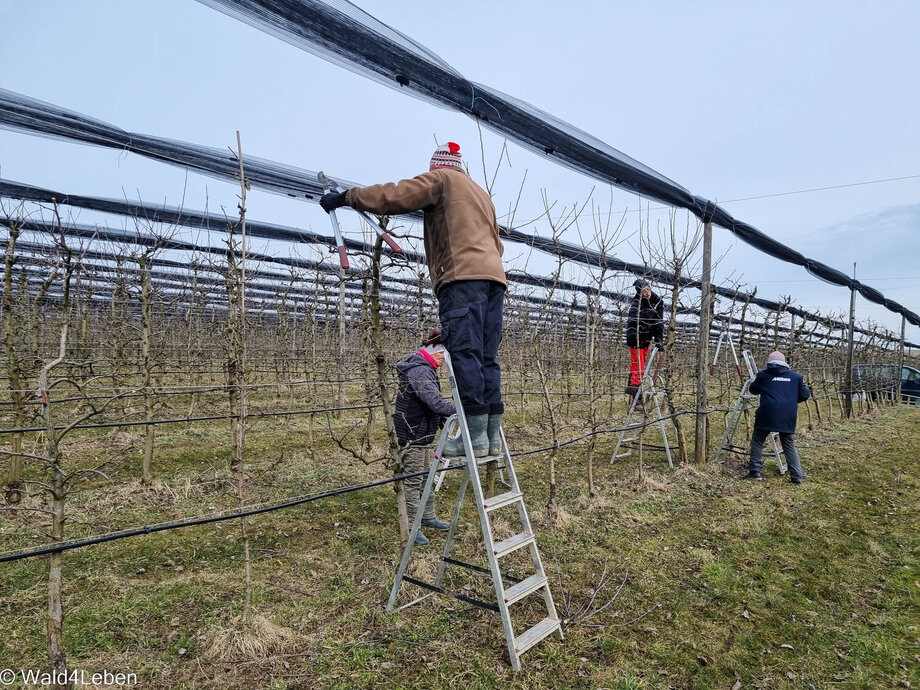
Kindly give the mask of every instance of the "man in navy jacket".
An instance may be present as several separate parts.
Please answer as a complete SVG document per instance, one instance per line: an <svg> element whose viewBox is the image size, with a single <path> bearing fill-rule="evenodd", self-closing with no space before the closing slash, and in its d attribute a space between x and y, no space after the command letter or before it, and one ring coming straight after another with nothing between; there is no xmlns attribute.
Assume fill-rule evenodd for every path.
<svg viewBox="0 0 920 690"><path fill-rule="evenodd" d="M794 442L794 433L796 428L798 404L808 399L812 393L805 384L802 376L789 368L782 353L776 350L768 356L766 369L759 372L749 387L750 394L760 394L760 404L755 416L755 422L750 447L749 471L745 478L761 480L763 467L762 454L764 442L771 432L778 432L789 470L791 484L801 484L804 478L800 460Z"/></svg>

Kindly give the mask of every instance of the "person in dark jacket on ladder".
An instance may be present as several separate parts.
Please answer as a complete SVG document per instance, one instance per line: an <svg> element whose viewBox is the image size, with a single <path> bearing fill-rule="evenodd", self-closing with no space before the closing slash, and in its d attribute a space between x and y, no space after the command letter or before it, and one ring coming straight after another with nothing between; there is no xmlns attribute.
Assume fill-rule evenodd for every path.
<svg viewBox="0 0 920 690"><path fill-rule="evenodd" d="M345 205L378 214L404 214L420 210L424 212L424 244L432 288L439 301L439 314L445 346L450 355L476 458L501 454L501 418L504 408L501 396L501 376L497 353L502 337L503 300L507 282L501 259L503 250L494 205L488 193L472 180L463 168L459 144L449 142L437 148L431 158L428 171L408 180L348 189L344 192L324 194L319 204L328 212ZM451 440L444 451L445 456L453 457L466 454L460 437Z"/></svg>
<svg viewBox="0 0 920 690"><path fill-rule="evenodd" d="M442 397L437 370L444 361L444 347L439 329L429 333L420 350L397 363L398 388L395 406L394 422L397 436L401 449L404 473L409 474L428 470L431 462L432 446L435 436L447 417L455 413L455 406L451 401ZM425 474L403 480L410 527L415 518L426 479ZM443 531L449 530L448 523L438 520L435 513L433 492L423 508L421 525ZM417 534L415 544L424 545L430 542L420 530Z"/></svg>
<svg viewBox="0 0 920 690"><path fill-rule="evenodd" d="M643 376L650 345L654 341L658 343L659 351L663 350L664 337L663 304L662 299L653 292L646 281L638 279L633 283L636 290L636 294L628 312L626 334L626 343L630 351L630 376L625 391L628 395L635 395Z"/></svg>
<svg viewBox="0 0 920 690"><path fill-rule="evenodd" d="M801 464L794 442L794 434L797 422L798 404L810 398L811 392L805 384L802 375L791 370L781 352L775 351L768 356L766 369L759 372L749 387L750 394L760 395L760 403L755 415L754 429L751 440L748 473L743 479L762 480L763 463L762 458L763 446L770 432L778 432L788 467L791 484L802 484L804 477Z"/></svg>

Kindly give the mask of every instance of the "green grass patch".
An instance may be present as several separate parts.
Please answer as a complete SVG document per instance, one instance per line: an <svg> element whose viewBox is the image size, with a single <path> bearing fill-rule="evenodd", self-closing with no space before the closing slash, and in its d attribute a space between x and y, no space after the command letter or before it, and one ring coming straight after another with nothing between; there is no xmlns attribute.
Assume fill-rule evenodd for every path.
<svg viewBox="0 0 920 690"><path fill-rule="evenodd" d="M769 465L763 483L741 482L742 459L670 470L661 452L649 451L641 482L635 457L609 465L615 436L598 436L593 460L599 495L588 497L584 445L570 446L556 456L558 521L547 522L548 453L522 456L515 461L559 611L566 619L566 641L547 640L524 655L521 674L510 672L498 617L441 595L394 614L383 612L400 554L393 491L385 486L247 519L252 576L251 609L291 635L285 646L226 661L207 656L219 630L245 633L243 540L238 520L135 537L69 552L64 557L65 640L71 665L138 672L143 687L404 688L715 688L894 687L918 684L920 445L918 409L881 408L855 420L830 423L799 435L807 483L792 487ZM135 480L143 432L89 434L74 443L71 467L92 467L99 457L123 458L108 479L90 483L69 502L69 537L212 514L236 505L233 475L228 470L229 425L222 423L158 428L154 486L145 488ZM330 440L325 419L259 420L247 439L247 501L277 500L386 477L382 463L360 464ZM0 564L0 630L3 665L40 667L45 661L46 558ZM0 545L6 549L46 542L42 515L13 514L0 521ZM532 423L540 410L527 408L525 425L516 399L506 414L512 448L545 445L545 432ZM483 564L476 513L467 497L454 554L462 560ZM434 579L443 537L431 532L432 546L418 551L414 573ZM451 586L470 592L489 592L488 582L449 569ZM440 517L450 516L460 473L456 473L436 497ZM328 421L342 435L365 419L356 415ZM575 436L585 412L575 403L565 420ZM496 523L511 530L515 521L505 514ZM374 430L375 453L383 449L383 435ZM400 601L422 593L411 587Z"/></svg>

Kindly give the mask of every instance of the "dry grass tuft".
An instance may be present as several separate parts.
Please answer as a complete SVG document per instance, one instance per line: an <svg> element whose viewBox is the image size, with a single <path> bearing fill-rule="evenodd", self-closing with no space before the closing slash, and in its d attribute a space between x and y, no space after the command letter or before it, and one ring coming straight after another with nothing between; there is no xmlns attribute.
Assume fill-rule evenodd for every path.
<svg viewBox="0 0 920 690"><path fill-rule="evenodd" d="M220 662L262 659L289 651L295 644L297 636L295 632L287 628L276 625L263 616L255 615L239 627L225 628L214 628L206 634L209 639L204 648L203 657L208 660Z"/></svg>
<svg viewBox="0 0 920 690"><path fill-rule="evenodd" d="M554 528L559 529L566 529L578 523L577 518L570 513L560 507L557 510L555 516Z"/></svg>
<svg viewBox="0 0 920 690"><path fill-rule="evenodd" d="M674 471L672 476L676 480L702 478L710 476L710 471L706 468L689 462L681 465Z"/></svg>
<svg viewBox="0 0 920 690"><path fill-rule="evenodd" d="M670 487L667 483L661 482L651 478L648 474L641 477L637 477L631 488L635 491L646 493L658 493L668 491Z"/></svg>

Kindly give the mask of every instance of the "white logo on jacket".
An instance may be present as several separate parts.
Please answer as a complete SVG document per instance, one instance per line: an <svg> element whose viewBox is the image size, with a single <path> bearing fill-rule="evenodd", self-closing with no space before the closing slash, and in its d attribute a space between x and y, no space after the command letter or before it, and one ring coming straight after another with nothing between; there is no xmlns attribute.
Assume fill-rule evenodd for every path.
<svg viewBox="0 0 920 690"><path fill-rule="evenodd" d="M787 377L783 377L777 376L772 379L772 381L778 381L791 382L792 380L791 378Z"/></svg>

